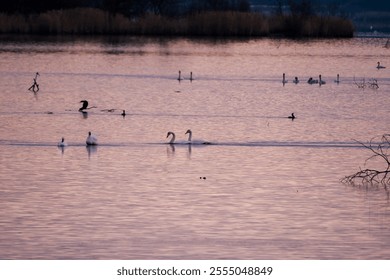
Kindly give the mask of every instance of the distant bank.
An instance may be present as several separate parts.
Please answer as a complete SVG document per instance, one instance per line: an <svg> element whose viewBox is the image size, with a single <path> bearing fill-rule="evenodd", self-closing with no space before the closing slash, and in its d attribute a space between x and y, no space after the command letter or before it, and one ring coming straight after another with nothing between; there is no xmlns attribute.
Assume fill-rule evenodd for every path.
<svg viewBox="0 0 390 280"><path fill-rule="evenodd" d="M109 12L94 8L77 8L65 10L55 10L26 16L19 14L0 14L0 33L7 34L36 34L59 35L67 34L80 35L101 35L105 34L132 35L183 36L223 36L264 37L269 36L335 38L353 37L354 27L351 20L339 17L321 16L312 16L304 17L287 15L275 16L266 16L259 13L227 11L221 12L204 12L177 18L171 18L151 14L135 19L131 19L119 14L110 14Z"/></svg>

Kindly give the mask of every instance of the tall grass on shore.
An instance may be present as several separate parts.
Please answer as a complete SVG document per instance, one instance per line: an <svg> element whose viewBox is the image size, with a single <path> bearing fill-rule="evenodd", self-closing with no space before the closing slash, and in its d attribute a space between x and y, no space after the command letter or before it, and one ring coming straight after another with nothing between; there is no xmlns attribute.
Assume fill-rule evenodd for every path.
<svg viewBox="0 0 390 280"><path fill-rule="evenodd" d="M334 17L311 17L305 18L289 16L265 16L259 13L239 12L228 11L224 12L203 12L179 18L172 18L151 14L135 19L131 19L119 14L114 15L102 10L93 8L78 8L66 10L54 10L43 13L26 16L18 14L11 15L5 14L0 14L0 33L35 34L89 34L93 35L108 34L148 35L193 36L272 36L277 35L295 37L352 37L354 28L350 20Z"/></svg>

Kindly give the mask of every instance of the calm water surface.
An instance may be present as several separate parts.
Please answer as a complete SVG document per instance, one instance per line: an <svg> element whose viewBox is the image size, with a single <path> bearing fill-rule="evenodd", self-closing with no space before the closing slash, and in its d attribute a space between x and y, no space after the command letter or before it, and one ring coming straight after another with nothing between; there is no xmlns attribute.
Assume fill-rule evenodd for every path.
<svg viewBox="0 0 390 280"><path fill-rule="evenodd" d="M64 38L2 38L0 45L0 206L0 259L390 259L390 195L382 188L361 188L343 185L340 179L359 170L370 154L353 140L365 141L390 131L390 50L385 48L386 39L364 38L303 41L275 40L217 41L178 39L170 40L129 37L77 39ZM194 139L211 141L212 145L187 145L185 131L190 128ZM89 130L100 139L97 148L87 148L84 143ZM369 82L372 78L378 79L379 89L359 89L355 83ZM27 90L38 70L40 91L35 94ZM96 107L83 114L77 111L83 98ZM326 82L323 86L306 84L308 77L318 78L319 73ZM166 145L168 130L176 133L176 145ZM55 145L64 136L68 146L62 150ZM389 68L376 70L377 60ZM287 118L293 111L297 117L293 122ZM282 73L286 73L287 83L282 84ZM181 69L183 81L176 80ZM301 83L291 83L296 75ZM340 73L340 83L333 82ZM127 117L119 115L126 109ZM189 81L191 71L195 80Z"/></svg>

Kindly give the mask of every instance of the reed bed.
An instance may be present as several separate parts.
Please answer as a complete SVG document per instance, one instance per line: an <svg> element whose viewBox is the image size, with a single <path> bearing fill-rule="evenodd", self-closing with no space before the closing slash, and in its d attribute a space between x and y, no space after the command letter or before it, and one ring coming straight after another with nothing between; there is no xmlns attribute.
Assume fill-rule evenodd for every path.
<svg viewBox="0 0 390 280"><path fill-rule="evenodd" d="M206 12L194 14L178 18L172 18L151 14L135 19L131 19L119 14L114 15L102 10L94 8L78 8L66 10L54 10L39 14L24 16L20 14L9 15L0 13L0 33L37 34L89 34L93 35L108 34L149 35L210 36L270 36L279 35L293 37L353 37L354 28L350 20L333 17L316 17L304 18L289 16L265 16L259 13L241 12Z"/></svg>

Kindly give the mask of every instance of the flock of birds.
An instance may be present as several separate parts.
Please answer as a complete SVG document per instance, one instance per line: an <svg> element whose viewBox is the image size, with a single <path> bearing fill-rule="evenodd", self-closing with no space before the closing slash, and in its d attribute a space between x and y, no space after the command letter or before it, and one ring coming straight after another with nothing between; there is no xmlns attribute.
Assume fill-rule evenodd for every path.
<svg viewBox="0 0 390 280"><path fill-rule="evenodd" d="M307 81L308 84L317 84L321 85L326 84L326 81L322 80L322 75L320 74L318 78L319 79L313 79L313 77L310 77ZM383 66L378 60L376 68L379 70L380 69L384 69L387 67ZM289 81L286 78L285 73L284 72L283 75L282 81L283 85ZM293 83L297 84L300 82L297 76L293 79ZM337 76L335 80L334 81L335 83L339 83L340 81L340 77L338 73Z"/></svg>
<svg viewBox="0 0 390 280"><path fill-rule="evenodd" d="M201 140L192 140L192 132L189 128L184 134L189 136L186 142L176 143L176 136L174 132L170 131L167 134L166 138L170 138L167 144L189 144L208 145L213 143ZM98 145L98 141L97 137L90 132L89 131L85 142L87 146L94 146ZM82 105L78 111L84 113L88 110L97 107L95 106L88 107L89 105L88 100L81 100ZM322 78L321 73L318 79L313 79L311 76L306 83L313 84L317 84L322 85L326 83ZM29 89L35 92L40 89L37 83L37 78L39 75L38 71L33 81L33 85ZM57 145L59 147L64 147L68 146L63 136L61 140ZM387 68L381 64L378 60L376 68L379 69L377 70ZM296 118L294 113L290 113L292 114L286 118L293 120ZM283 78L282 80L283 84L288 82L286 78L285 73L283 73ZM293 83L297 84L299 81L298 77L293 78ZM181 71L179 71L179 75L177 79L179 81L183 80L181 75ZM339 78L339 74L337 74L337 78L334 82L338 83L340 82ZM121 114L124 118L127 115L124 109ZM193 79L193 75L191 71L189 80L192 81ZM107 111L112 111L115 109L111 109Z"/></svg>

